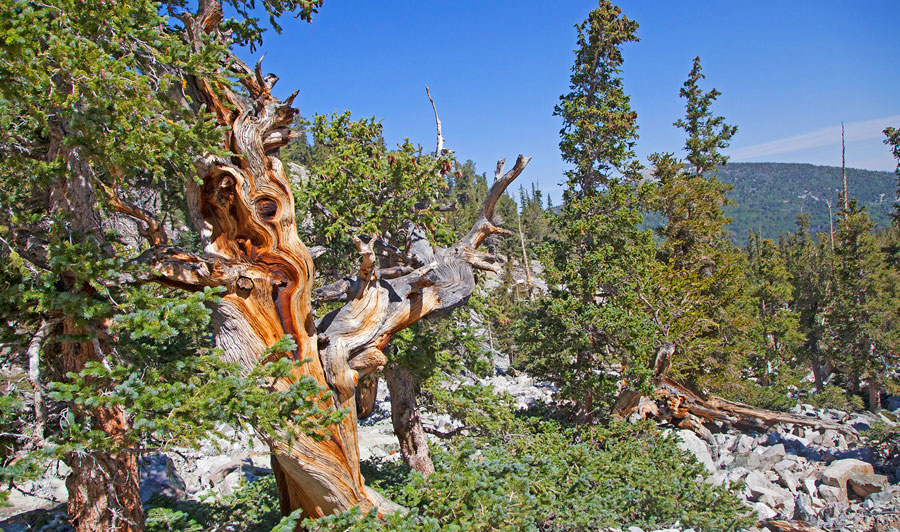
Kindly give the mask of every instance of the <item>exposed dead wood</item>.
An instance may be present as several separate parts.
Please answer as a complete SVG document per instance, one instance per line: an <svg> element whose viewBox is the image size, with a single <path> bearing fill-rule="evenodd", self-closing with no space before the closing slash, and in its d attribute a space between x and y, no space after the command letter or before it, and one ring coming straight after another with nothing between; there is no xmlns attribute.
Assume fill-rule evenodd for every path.
<svg viewBox="0 0 900 532"><path fill-rule="evenodd" d="M842 167L843 189L843 197L845 216L849 216L849 204L848 185L846 167L846 157L844 124L842 120L841 125L841 135L842 157Z"/></svg>
<svg viewBox="0 0 900 532"><path fill-rule="evenodd" d="M822 528L800 521L770 520L763 524L770 530L778 532L826 532Z"/></svg>
<svg viewBox="0 0 900 532"><path fill-rule="evenodd" d="M706 397L666 378L656 384L654 401L656 408L650 407L641 396L635 397L629 394L621 394L613 413L626 418L637 412L640 417L670 421L679 426L696 430L703 435L693 417L705 422L720 422L740 429L764 431L779 423L793 424L837 431L852 436L858 435L853 428L843 425L824 421L814 418L767 410L728 400L712 395Z"/></svg>
<svg viewBox="0 0 900 532"><path fill-rule="evenodd" d="M57 321L43 319L34 333L27 347L28 365L28 378L33 390L32 397L33 401L34 423L32 434L32 438L36 445L43 441L44 434L45 416L43 396L44 388L40 370L40 354L44 342Z"/></svg>
<svg viewBox="0 0 900 532"><path fill-rule="evenodd" d="M209 154L196 163L198 184L188 183L187 192L191 217L205 243L204 254L191 254L169 246L153 246L139 261L153 269L157 281L184 288L223 286L226 290L213 315L217 344L225 358L248 370L259 364L266 349L286 334L293 336L298 348L285 356L310 361L296 369L293 378L311 377L334 392L321 405L349 412L342 422L325 430L329 438L321 442L297 433L285 441L271 441L274 469L283 512L301 508L307 517L317 517L358 506L365 512L374 508L383 514L399 508L367 488L360 473L357 437L357 394L361 381L385 365L384 350L392 335L424 317L462 305L475 289L474 269L497 269L500 260L476 249L486 236L508 232L492 222L494 207L509 184L523 171L529 160L521 155L512 171L497 178L483 204L481 216L467 236L451 248L435 248L415 225L407 224L408 244L403 252L374 238L356 238L361 261L356 278L328 288L331 297L346 298L346 304L314 324L312 309L314 270L311 253L298 238L291 184L277 155L291 137L289 127L297 111L291 107L293 96L282 102L270 93L277 77L263 74L260 63L252 69L233 56L227 63L246 90L245 95L203 79L192 79L188 91L196 95L195 105L205 104L226 130L222 146L237 157L225 158ZM208 21L222 18L219 3L202 1L197 17L183 17L188 38L199 43L202 32L215 32L216 25ZM376 250L400 257L397 268L379 271ZM283 390L291 383L278 381L272 387Z"/></svg>
<svg viewBox="0 0 900 532"><path fill-rule="evenodd" d="M151 246L156 245L164 245L168 243L168 236L163 225L150 211L127 202L120 198L115 192L112 187L108 187L98 180L97 182L102 188L107 195L110 206L117 212L131 217L138 221L137 227L139 235L145 239ZM121 172L116 168L112 169L117 178L121 178Z"/></svg>
<svg viewBox="0 0 900 532"><path fill-rule="evenodd" d="M695 431L709 441L711 435L704 424L710 422L722 423L739 429L765 431L777 424L783 423L834 430L853 437L859 435L852 427L819 419L763 409L711 395L707 396L676 382L667 376L675 346L668 344L661 347L651 363L655 376L655 391L651 398L629 389L622 390L613 409L613 414L627 418L633 416L671 422L677 426Z"/></svg>
<svg viewBox="0 0 900 532"><path fill-rule="evenodd" d="M430 427L424 426L424 432L435 436L441 439L449 439L467 430L471 430L471 427L467 426L462 426L454 428L449 431L444 432Z"/></svg>
<svg viewBox="0 0 900 532"><path fill-rule="evenodd" d="M436 145L435 156L438 157L442 156L444 151L443 145L445 140L442 134L442 129L441 122L439 118L435 103L431 95L429 87L425 86L426 93L432 106L434 112L436 125Z"/></svg>

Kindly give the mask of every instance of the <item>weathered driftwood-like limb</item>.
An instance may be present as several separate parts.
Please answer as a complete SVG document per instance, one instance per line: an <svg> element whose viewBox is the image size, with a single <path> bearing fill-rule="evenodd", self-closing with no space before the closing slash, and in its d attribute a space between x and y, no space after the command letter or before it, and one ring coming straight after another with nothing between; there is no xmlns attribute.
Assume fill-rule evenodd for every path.
<svg viewBox="0 0 900 532"><path fill-rule="evenodd" d="M250 279L243 280L244 265L217 255L208 253L196 254L175 246L157 246L149 248L131 262L146 267L145 271L139 273L139 281L153 280L171 286L188 289L222 286L231 290L250 289Z"/></svg>
<svg viewBox="0 0 900 532"><path fill-rule="evenodd" d="M149 245L164 245L168 243L168 236L165 230L163 223L159 220L148 210L125 201L115 192L114 187L109 187L97 179L98 184L102 188L108 197L109 205L118 213L126 215L136 220L139 235L148 241ZM122 179L122 173L120 169L113 167L112 172L115 178Z"/></svg>
<svg viewBox="0 0 900 532"><path fill-rule="evenodd" d="M794 424L824 429L831 429L855 437L859 434L851 427L814 418L772 411L725 399L712 395L707 396L676 382L667 376L675 349L672 344L666 344L659 349L651 364L654 371L655 392L652 397L644 396L632 390L623 390L613 408L613 414L628 418L633 415L643 418L650 418L672 422L678 426L693 430L707 439L712 436L703 424L707 422L719 422L740 429L764 431L779 423Z"/></svg>
<svg viewBox="0 0 900 532"><path fill-rule="evenodd" d="M51 330L60 321L43 319L35 331L27 347L28 367L28 378L33 390L32 395L33 401L34 423L32 430L32 445L40 446L44 436L44 429L46 417L43 396L44 388L40 370L41 355L41 349Z"/></svg>
<svg viewBox="0 0 900 532"><path fill-rule="evenodd" d="M434 248L421 229L411 224L406 225L407 240L405 261L416 268L401 277L387 279L371 274L364 261L359 275L348 291L347 304L322 319L318 325L320 343L328 343L320 353L331 386L340 388L339 384L357 380L360 375L370 373L384 366L385 359L382 352L394 334L427 316L448 311L464 303L473 292L475 286L474 269L497 271L500 262L495 256L475 250L487 235L503 232L492 220L496 203L510 183L523 171L530 159L520 156L513 170L495 181L482 208L481 215L467 236L450 248ZM426 475L433 471L427 451L427 441L416 412L415 401L412 381L391 369L386 374L392 397L392 415L404 455L410 465ZM343 367L357 373L348 377L337 374ZM350 399L340 389L337 393L342 405ZM336 359L349 355L348 364ZM331 344L336 342L341 348L332 349Z"/></svg>
<svg viewBox="0 0 900 532"><path fill-rule="evenodd" d="M513 168L505 174L501 175L505 164L505 158L498 161L495 173L495 181L483 203L480 216L468 234L459 242L456 246L466 246L473 249L477 248L486 237L495 234L511 235L512 232L497 226L493 222L493 214L497 202L510 183L520 175L531 158L519 155Z"/></svg>
<svg viewBox="0 0 900 532"><path fill-rule="evenodd" d="M435 156L440 157L443 153L444 149L443 147L445 139L442 135L442 129L441 122L439 118L435 103L430 93L430 88L426 85L425 87L426 93L432 106L434 112L436 125L436 145Z"/></svg>

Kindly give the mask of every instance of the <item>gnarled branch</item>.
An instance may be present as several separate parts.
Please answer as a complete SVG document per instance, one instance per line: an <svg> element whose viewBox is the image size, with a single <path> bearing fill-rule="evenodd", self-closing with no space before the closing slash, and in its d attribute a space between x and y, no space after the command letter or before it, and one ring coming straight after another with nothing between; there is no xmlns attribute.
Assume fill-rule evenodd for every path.
<svg viewBox="0 0 900 532"><path fill-rule="evenodd" d="M513 233L498 226L493 223L494 211L497 203L511 182L519 176L532 158L519 155L513 168L505 174L501 176L505 163L505 158L498 161L494 181L483 203L479 218L475 223L469 233L457 243L455 247L464 247L477 248L486 237L495 234L509 235Z"/></svg>

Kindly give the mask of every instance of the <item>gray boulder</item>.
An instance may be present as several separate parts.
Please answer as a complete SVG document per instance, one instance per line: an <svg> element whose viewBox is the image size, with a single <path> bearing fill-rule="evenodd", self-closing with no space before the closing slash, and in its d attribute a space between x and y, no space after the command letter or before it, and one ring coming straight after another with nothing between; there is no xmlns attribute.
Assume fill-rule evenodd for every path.
<svg viewBox="0 0 900 532"><path fill-rule="evenodd" d="M679 448L694 455L699 462L704 465L707 470L710 474L715 474L717 470L709 449L704 441L703 441L691 431L687 430L680 430L676 433L681 440L676 444Z"/></svg>
<svg viewBox="0 0 900 532"><path fill-rule="evenodd" d="M824 470L819 475L820 480L826 485L838 488L842 493L845 500L847 497L847 485L848 481L851 477L858 476L864 477L868 475L873 476L874 472L873 465L854 458L846 458L848 459L837 460L833 462Z"/></svg>
<svg viewBox="0 0 900 532"><path fill-rule="evenodd" d="M853 474L847 481L847 486L858 496L864 498L875 493L883 491L887 481L887 476L871 474L873 475Z"/></svg>
<svg viewBox="0 0 900 532"><path fill-rule="evenodd" d="M777 506L783 506L788 500L792 500L793 498L790 492L772 483L761 474L755 471L751 471L744 480L752 500L758 501L767 496L771 497Z"/></svg>

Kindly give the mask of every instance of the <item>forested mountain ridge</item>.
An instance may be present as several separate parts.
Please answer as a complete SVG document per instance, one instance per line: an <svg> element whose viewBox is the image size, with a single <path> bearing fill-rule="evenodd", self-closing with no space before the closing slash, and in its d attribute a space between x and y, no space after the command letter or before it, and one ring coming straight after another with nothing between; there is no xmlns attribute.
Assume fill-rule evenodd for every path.
<svg viewBox="0 0 900 532"><path fill-rule="evenodd" d="M843 187L841 168L797 163L729 163L718 171L718 179L735 187L727 194L736 204L725 208L726 215L732 219L729 229L735 242L741 244L746 243L749 228L761 234L763 238L777 238L781 233L794 231L796 218L801 212L810 216L811 232L827 232L829 227L828 199L832 202L834 212L837 212L838 196ZM890 172L847 168L849 196L856 198L859 205L864 207L873 221L880 226L888 225L894 202L896 175Z"/></svg>

